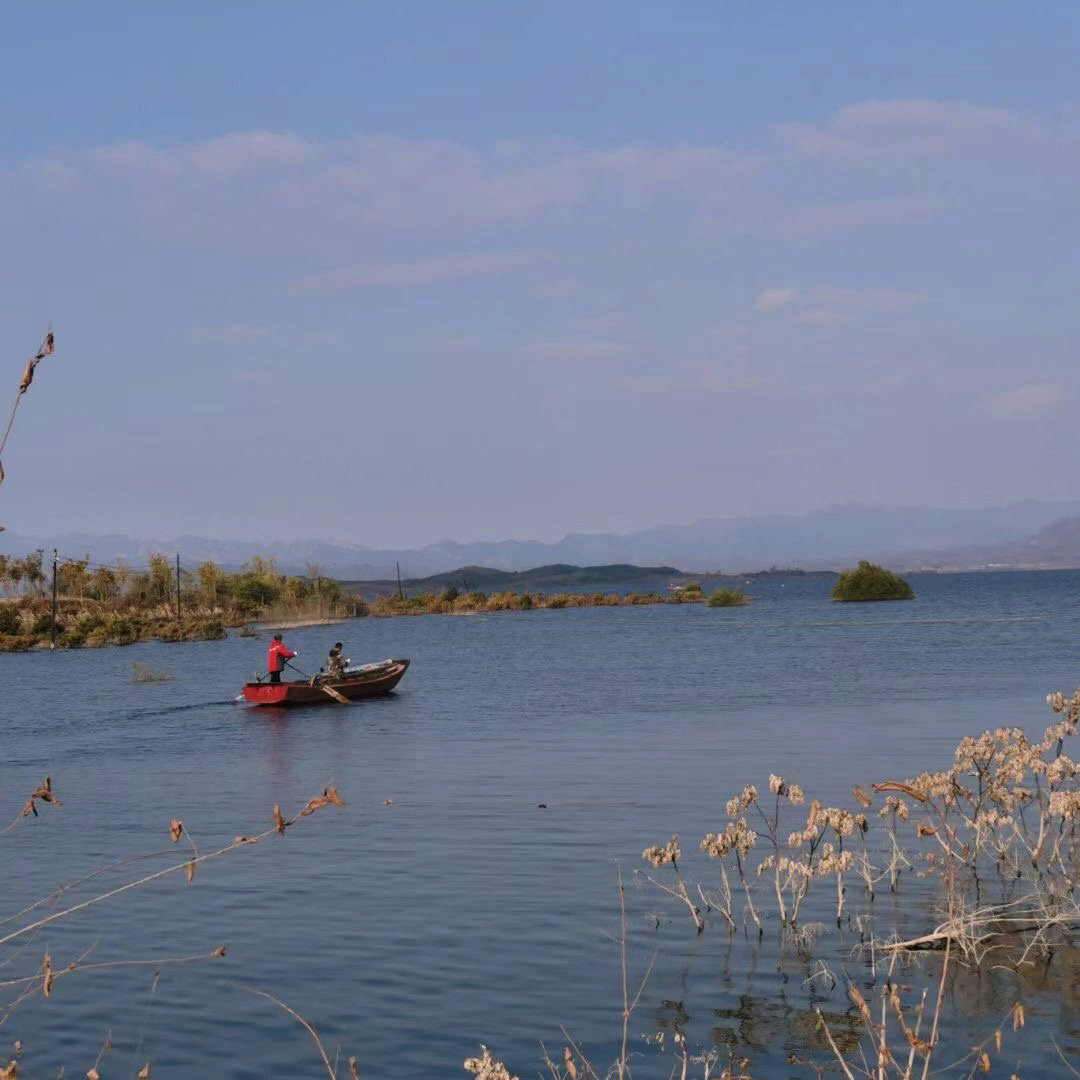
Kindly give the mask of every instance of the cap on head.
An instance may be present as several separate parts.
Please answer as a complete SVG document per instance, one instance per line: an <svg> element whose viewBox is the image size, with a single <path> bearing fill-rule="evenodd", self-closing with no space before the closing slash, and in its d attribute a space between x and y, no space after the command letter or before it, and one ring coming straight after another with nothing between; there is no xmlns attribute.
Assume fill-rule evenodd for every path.
<svg viewBox="0 0 1080 1080"><path fill-rule="evenodd" d="M278 641L282 641L282 635L280 632L275 634L273 640Z"/></svg>
<svg viewBox="0 0 1080 1080"><path fill-rule="evenodd" d="M342 642L338 641L340 642L336 642L334 648L339 649L343 648Z"/></svg>

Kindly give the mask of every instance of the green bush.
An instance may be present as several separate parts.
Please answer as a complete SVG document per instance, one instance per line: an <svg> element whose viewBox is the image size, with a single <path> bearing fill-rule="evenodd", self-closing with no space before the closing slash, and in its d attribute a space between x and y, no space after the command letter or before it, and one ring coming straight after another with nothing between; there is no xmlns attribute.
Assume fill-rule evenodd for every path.
<svg viewBox="0 0 1080 1080"><path fill-rule="evenodd" d="M99 614L88 614L82 616L76 620L73 629L84 637L100 627L104 626L104 620Z"/></svg>
<svg viewBox="0 0 1080 1080"><path fill-rule="evenodd" d="M109 638L119 644L130 644L138 639L138 628L132 620L123 616L115 616L109 625Z"/></svg>
<svg viewBox="0 0 1080 1080"><path fill-rule="evenodd" d="M21 631L21 621L17 610L14 605L8 604L4 604L0 606L0 634L11 635L18 635Z"/></svg>
<svg viewBox="0 0 1080 1080"><path fill-rule="evenodd" d="M54 630L58 634L62 631L63 627L59 620L54 620L50 613L44 613L35 617L31 626L31 633L36 636L43 636L51 634Z"/></svg>
<svg viewBox="0 0 1080 1080"><path fill-rule="evenodd" d="M281 596L281 588L277 585L252 573L249 572L226 579L226 587L229 594L242 603L257 607L264 607L276 601Z"/></svg>
<svg viewBox="0 0 1080 1080"><path fill-rule="evenodd" d="M831 598L837 601L854 602L909 599L913 598L914 594L909 584L899 576L875 564L861 559L857 568L840 573L832 588Z"/></svg>
<svg viewBox="0 0 1080 1080"><path fill-rule="evenodd" d="M744 605L748 602L746 597L738 588L724 588L716 591L710 596L707 602L709 607L715 607L738 606Z"/></svg>

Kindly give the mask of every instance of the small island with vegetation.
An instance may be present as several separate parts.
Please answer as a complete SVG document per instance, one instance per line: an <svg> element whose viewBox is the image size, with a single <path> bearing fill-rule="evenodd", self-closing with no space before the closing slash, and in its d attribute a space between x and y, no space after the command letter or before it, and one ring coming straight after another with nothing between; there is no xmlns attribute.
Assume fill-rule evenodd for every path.
<svg viewBox="0 0 1080 1080"><path fill-rule="evenodd" d="M719 607L742 606L748 604L748 598L740 589L732 587L718 589L712 593L707 600L708 607Z"/></svg>
<svg viewBox="0 0 1080 1080"><path fill-rule="evenodd" d="M506 611L671 604L706 604L711 607L743 605L748 600L737 588L722 588L708 596L700 582L692 580L685 585L669 584L665 592L637 590L621 592L578 591L586 582L618 586L648 586L659 577L682 579L687 576L672 568L554 566L514 573L469 567L446 575L394 584L389 582L342 582L324 577L313 564L301 576L280 573L273 559L254 557L238 570L228 571L210 561L189 569L159 553L151 556L144 572L122 565L92 565L87 558L57 560L52 568L46 566L40 549L23 558L0 554L0 652L39 648L75 648L130 644L141 640L182 641L222 639L230 633L250 637L266 627L299 626L351 618L433 614L467 615ZM492 593L476 588L477 582L497 588Z"/></svg>
<svg viewBox="0 0 1080 1080"><path fill-rule="evenodd" d="M849 602L861 602L891 600L914 599L914 594L909 584L898 575L866 560L861 560L856 568L844 571L839 574L832 588L831 597L834 601Z"/></svg>

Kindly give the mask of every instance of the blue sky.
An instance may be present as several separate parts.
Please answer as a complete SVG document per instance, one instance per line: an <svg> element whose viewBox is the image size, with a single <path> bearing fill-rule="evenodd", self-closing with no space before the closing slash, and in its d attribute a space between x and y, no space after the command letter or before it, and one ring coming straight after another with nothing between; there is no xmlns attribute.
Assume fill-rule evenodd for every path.
<svg viewBox="0 0 1080 1080"><path fill-rule="evenodd" d="M1080 183L1080 15L1075 5L695 4L61 4L7 5L0 54L0 327L11 395L24 361L50 326L58 349L40 368L5 449L0 519L13 533L124 532L143 537L326 538L380 546L634 529L707 517L809 510L834 503L978 507L1027 498L1080 498L1070 425L1080 397Z"/></svg>

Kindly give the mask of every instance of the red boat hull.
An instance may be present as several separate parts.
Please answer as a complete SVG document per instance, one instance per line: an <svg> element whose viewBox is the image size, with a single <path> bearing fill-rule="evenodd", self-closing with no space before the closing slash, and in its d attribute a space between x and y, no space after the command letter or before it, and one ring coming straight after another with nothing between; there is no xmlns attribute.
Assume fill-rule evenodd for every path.
<svg viewBox="0 0 1080 1080"><path fill-rule="evenodd" d="M326 692L327 686L351 701L388 694L392 691L403 676L409 664L409 659L396 659L371 670L313 684L307 681L284 681L279 683L259 682L250 682L244 685L242 693L244 700L253 705L301 705L325 703L339 700L335 696Z"/></svg>

